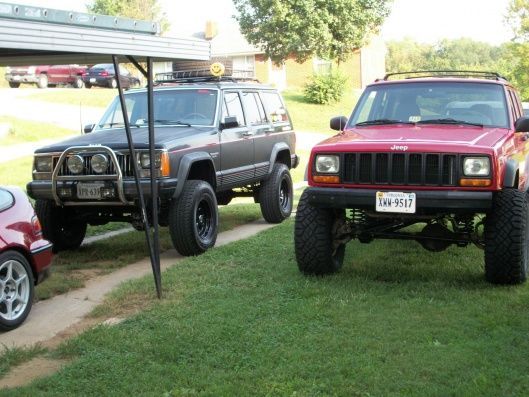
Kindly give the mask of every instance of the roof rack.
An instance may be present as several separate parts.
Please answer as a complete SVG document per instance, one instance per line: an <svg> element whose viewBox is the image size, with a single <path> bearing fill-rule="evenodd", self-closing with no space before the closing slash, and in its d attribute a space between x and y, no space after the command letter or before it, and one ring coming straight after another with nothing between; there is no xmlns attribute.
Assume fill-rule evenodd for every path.
<svg viewBox="0 0 529 397"><path fill-rule="evenodd" d="M211 75L211 71L208 67L207 69L183 70L170 72L157 73L154 81L158 84L167 83L189 83L212 82L255 82L259 83L258 79L251 77L252 71L246 70L232 70L228 69L227 71L231 75L225 75L217 77Z"/></svg>
<svg viewBox="0 0 529 397"><path fill-rule="evenodd" d="M390 80L391 77L400 76L404 76L409 75L404 79L409 79L429 77L448 77L446 78L455 77L477 78L492 79L490 80L504 81L508 81L505 77L496 72L484 71L453 70L427 70L425 71L413 71L405 72L389 73L384 76L383 80L385 81Z"/></svg>

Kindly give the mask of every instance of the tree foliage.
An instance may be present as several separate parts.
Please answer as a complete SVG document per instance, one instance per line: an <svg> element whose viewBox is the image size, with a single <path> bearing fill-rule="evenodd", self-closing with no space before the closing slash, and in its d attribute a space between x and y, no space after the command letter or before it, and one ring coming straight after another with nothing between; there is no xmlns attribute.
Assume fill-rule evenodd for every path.
<svg viewBox="0 0 529 397"><path fill-rule="evenodd" d="M506 21L512 30L514 38L512 43L507 44L508 54L507 62L509 66L509 71L508 75L510 79L519 89L524 100L529 100L529 0L511 0L509 6Z"/></svg>
<svg viewBox="0 0 529 397"><path fill-rule="evenodd" d="M233 0L238 13L237 19L243 34L250 43L259 47L277 64L283 63L289 56L294 56L299 63L315 56L324 59L342 61L346 59L350 53L364 45L369 35L377 32L385 19L389 14L389 5L392 0Z"/></svg>
<svg viewBox="0 0 529 397"><path fill-rule="evenodd" d="M154 21L160 23L161 31L164 32L169 28L169 22L162 12L157 0L94 0L92 4L88 4L87 8L89 12L99 14L124 17L141 20Z"/></svg>

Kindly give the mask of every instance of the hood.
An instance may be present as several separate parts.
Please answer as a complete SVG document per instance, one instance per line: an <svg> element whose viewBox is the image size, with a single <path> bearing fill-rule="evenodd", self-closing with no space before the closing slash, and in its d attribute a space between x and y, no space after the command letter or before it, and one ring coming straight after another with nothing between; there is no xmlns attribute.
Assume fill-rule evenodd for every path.
<svg viewBox="0 0 529 397"><path fill-rule="evenodd" d="M126 133L124 128L114 129L100 130L78 136L47 146L37 149L35 153L61 152L70 147L75 146L88 146L103 145L115 150L124 150L128 149L128 145ZM217 131L211 127L161 126L155 127L155 147L159 149L178 149L187 147L187 144L183 144L182 140L189 141L189 137L204 131ZM148 127L131 127L132 138L136 149L148 149Z"/></svg>
<svg viewBox="0 0 529 397"><path fill-rule="evenodd" d="M318 144L318 148L322 148L325 150L342 151L349 148L353 150L383 151L398 150L410 151L459 152L463 149L492 149L497 143L508 135L509 130L504 128L478 127L463 125L388 125L386 126L374 126L353 128L336 135Z"/></svg>

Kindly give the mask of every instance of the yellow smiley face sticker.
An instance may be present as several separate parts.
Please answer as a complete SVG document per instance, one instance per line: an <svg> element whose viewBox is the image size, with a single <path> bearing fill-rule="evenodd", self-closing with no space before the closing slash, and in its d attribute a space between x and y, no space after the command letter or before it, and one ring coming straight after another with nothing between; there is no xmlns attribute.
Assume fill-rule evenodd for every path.
<svg viewBox="0 0 529 397"><path fill-rule="evenodd" d="M213 76L218 77L222 76L224 74L225 70L225 68L223 64L219 62L214 62L210 67L210 71Z"/></svg>

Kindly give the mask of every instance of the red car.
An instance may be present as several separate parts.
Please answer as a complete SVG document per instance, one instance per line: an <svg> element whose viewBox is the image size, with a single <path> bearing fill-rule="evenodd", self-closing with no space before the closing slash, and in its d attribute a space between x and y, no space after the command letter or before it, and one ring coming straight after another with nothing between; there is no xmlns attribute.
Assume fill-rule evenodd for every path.
<svg viewBox="0 0 529 397"><path fill-rule="evenodd" d="M52 244L43 238L41 226L31 204L23 191L14 187L0 187L0 330L11 330L22 324L30 312L34 293L34 287L48 275L52 257Z"/></svg>

